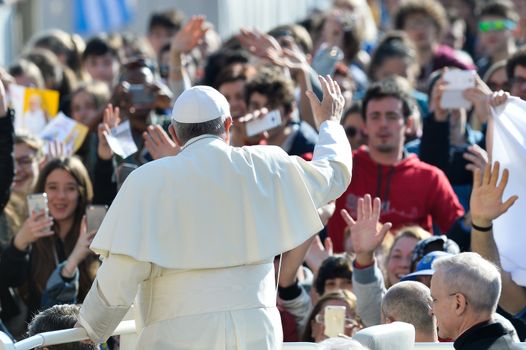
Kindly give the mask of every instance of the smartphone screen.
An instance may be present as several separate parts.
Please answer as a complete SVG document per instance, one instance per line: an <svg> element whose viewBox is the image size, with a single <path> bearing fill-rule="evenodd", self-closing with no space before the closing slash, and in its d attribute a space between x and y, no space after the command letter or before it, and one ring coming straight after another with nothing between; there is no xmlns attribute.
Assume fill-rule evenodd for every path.
<svg viewBox="0 0 526 350"><path fill-rule="evenodd" d="M281 115L279 110L273 110L268 112L265 116L252 120L246 123L246 131L248 138L259 134L263 132L274 128L280 125L282 120L281 119Z"/></svg>
<svg viewBox="0 0 526 350"><path fill-rule="evenodd" d="M312 66L317 73L324 76L327 75L333 75L336 64L344 58L344 55L342 50L336 46L331 47L325 46L321 47L315 55L312 62Z"/></svg>
<svg viewBox="0 0 526 350"><path fill-rule="evenodd" d="M338 306L330 305L325 307L324 320L324 334L329 337L336 337L340 334L344 334L344 327L346 308L345 306Z"/></svg>
<svg viewBox="0 0 526 350"><path fill-rule="evenodd" d="M37 193L35 194L31 194L27 196L27 199L29 214L40 212L41 210L45 210L46 214L46 216L49 216L48 202L46 193Z"/></svg>
<svg viewBox="0 0 526 350"><path fill-rule="evenodd" d="M132 104L135 105L146 105L150 104L154 102L154 96L152 92L148 89L146 89L146 86L141 84L130 84L129 89L130 94L131 96Z"/></svg>
<svg viewBox="0 0 526 350"><path fill-rule="evenodd" d="M126 179L131 172L132 172L139 167L135 164L123 163L117 167L116 172L116 177L117 189L119 190Z"/></svg>
<svg viewBox="0 0 526 350"><path fill-rule="evenodd" d="M89 205L86 210L87 226L87 231L89 232L98 230L105 216L108 209L106 205Z"/></svg>
<svg viewBox="0 0 526 350"><path fill-rule="evenodd" d="M470 70L449 70L444 73L443 79L446 83L440 103L442 108L447 109L471 108L471 102L465 99L462 94L464 90L475 86L475 72Z"/></svg>

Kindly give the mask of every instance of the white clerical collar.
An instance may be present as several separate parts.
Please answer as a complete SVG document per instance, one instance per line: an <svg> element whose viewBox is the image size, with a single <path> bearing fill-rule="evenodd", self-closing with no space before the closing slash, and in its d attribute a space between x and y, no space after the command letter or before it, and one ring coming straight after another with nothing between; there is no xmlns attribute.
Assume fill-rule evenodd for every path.
<svg viewBox="0 0 526 350"><path fill-rule="evenodd" d="M204 134L190 139L183 145L182 150L186 149L186 148L195 143L203 139L210 138L212 138L220 140L224 142L225 142L225 140L219 136L210 134Z"/></svg>

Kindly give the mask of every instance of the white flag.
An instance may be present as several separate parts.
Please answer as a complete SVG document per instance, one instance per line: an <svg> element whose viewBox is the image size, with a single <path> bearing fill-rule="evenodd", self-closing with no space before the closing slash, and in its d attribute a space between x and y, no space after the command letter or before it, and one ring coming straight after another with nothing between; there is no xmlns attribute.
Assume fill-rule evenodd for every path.
<svg viewBox="0 0 526 350"><path fill-rule="evenodd" d="M526 257L525 253L526 241L526 231L524 223L526 212L526 102L516 97L510 97L506 104L496 109L494 115L494 135L492 156L493 160L501 162L501 169L508 168L510 173L508 184L504 194L503 200L517 194L519 198L511 208L494 222L494 236L499 251L502 268L511 273L513 281L522 286L526 286Z"/></svg>

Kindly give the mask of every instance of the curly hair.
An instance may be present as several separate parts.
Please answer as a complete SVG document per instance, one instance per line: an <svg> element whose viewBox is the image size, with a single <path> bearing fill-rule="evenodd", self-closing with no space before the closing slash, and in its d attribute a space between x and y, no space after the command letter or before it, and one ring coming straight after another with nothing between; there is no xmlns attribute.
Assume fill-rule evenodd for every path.
<svg viewBox="0 0 526 350"><path fill-rule="evenodd" d="M254 78L247 82L246 89L247 106L249 104L249 100L251 95L256 92L267 97L269 105L269 109L274 109L282 106L286 115L293 111L295 101L294 92L294 87L290 79L283 76L279 70L263 67Z"/></svg>

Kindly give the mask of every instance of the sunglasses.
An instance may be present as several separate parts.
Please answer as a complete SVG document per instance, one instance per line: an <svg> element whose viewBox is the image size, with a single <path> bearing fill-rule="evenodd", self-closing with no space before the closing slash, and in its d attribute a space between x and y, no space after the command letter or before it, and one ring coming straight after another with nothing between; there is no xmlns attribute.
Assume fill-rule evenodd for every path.
<svg viewBox="0 0 526 350"><path fill-rule="evenodd" d="M510 84L507 82L496 82L488 81L487 84L489 88L493 91L498 91L500 90L509 91L510 87Z"/></svg>
<svg viewBox="0 0 526 350"><path fill-rule="evenodd" d="M511 20L507 19L505 20L481 21L479 23L479 30L482 32L500 31L509 30L514 30L516 27L516 23Z"/></svg>

